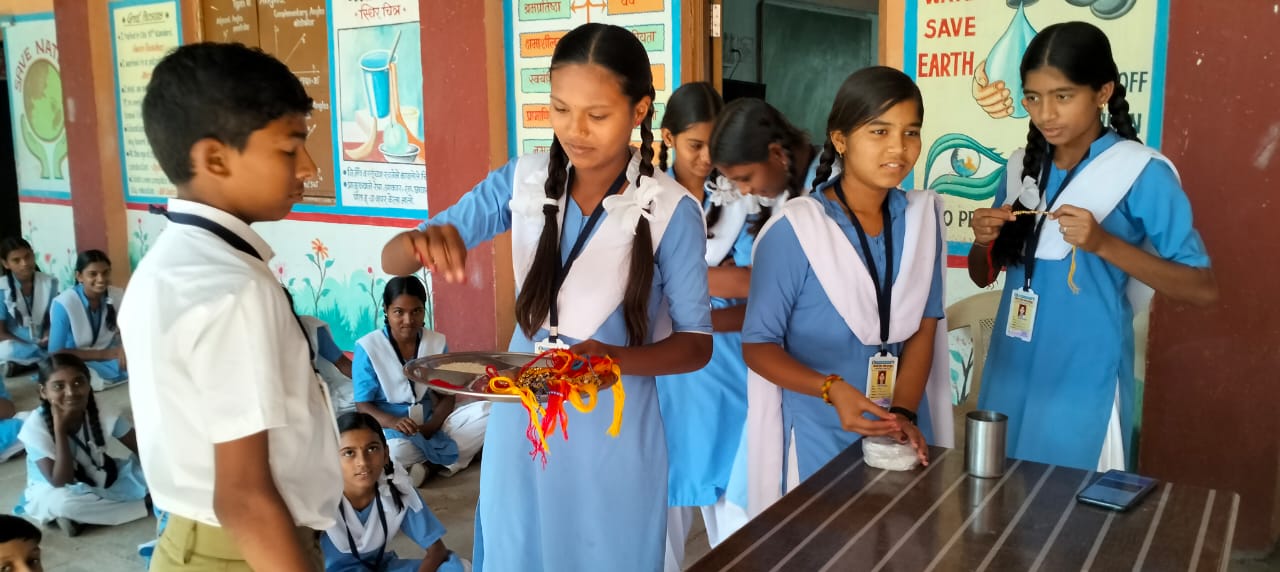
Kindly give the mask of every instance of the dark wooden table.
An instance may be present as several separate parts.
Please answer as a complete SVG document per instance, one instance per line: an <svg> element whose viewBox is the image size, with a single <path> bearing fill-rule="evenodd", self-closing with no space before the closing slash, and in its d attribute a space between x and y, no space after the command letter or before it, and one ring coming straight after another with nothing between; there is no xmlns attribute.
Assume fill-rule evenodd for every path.
<svg viewBox="0 0 1280 572"><path fill-rule="evenodd" d="M861 445L854 445L696 563L691 571L892 571L1131 570L1174 571L1227 569L1239 501L1237 494L1162 482L1140 505L1122 514L1076 502L1075 495L1096 473L1011 459L1002 479L976 479L965 474L963 450L931 448L931 465L908 472L881 471L863 464Z"/></svg>

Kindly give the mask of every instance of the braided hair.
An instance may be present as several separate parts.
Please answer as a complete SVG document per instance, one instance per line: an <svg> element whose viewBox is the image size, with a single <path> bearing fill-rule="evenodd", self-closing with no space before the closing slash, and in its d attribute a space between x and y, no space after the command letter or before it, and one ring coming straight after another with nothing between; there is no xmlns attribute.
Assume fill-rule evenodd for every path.
<svg viewBox="0 0 1280 572"><path fill-rule="evenodd" d="M645 48L634 34L622 27L589 22L572 30L558 42L551 60L550 73L569 64L595 64L613 72L623 92L634 106L647 98L652 102L655 92L650 64ZM555 283L560 264L558 206L550 204L543 207L544 223L532 263L516 301L516 321L525 335L533 337L549 313L552 297L557 295ZM648 301L652 283L654 259L649 221L642 217L637 224L630 257L630 264L623 302L623 310L629 345L642 345L648 337ZM569 160L558 136L553 136L544 191L547 198L558 201L572 182ZM639 173L632 185L639 186L643 177L652 177L654 173L652 119L654 111L651 103L640 125Z"/></svg>
<svg viewBox="0 0 1280 572"><path fill-rule="evenodd" d="M1084 22L1066 22L1052 25L1039 32L1030 43L1019 68L1024 85L1029 72L1048 67L1058 70L1071 82L1097 91L1110 83L1115 87L1107 103L1110 127L1123 138L1140 142L1126 98L1126 93L1107 36L1099 28ZM1035 221L1034 217L1018 217L1016 221L1006 222L992 246L992 261L997 267L1021 264L1029 242L1034 231ZM1022 171L1023 177L1031 177L1044 193L1053 149L1034 122L1029 122L1028 132ZM1034 210L1039 205L1024 205L1019 199L1013 206L1014 210ZM1006 193L1015 193L1018 189L1007 189Z"/></svg>
<svg viewBox="0 0 1280 572"><path fill-rule="evenodd" d="M100 250L92 249L81 252L77 257L75 265L75 271L78 279L80 273L84 272L90 264L97 263L105 263L109 272L111 266L111 262L105 253ZM104 296L105 323L110 330L116 330L117 314L114 304L108 302L108 298Z"/></svg>
<svg viewBox="0 0 1280 572"><path fill-rule="evenodd" d="M88 427L92 442L87 444L100 454L103 463L100 469L106 474L101 487L110 487L117 479L118 469L113 458L106 454L107 446L94 394L90 390L83 422ZM83 360L69 353L59 353L51 355L38 364L38 382L43 389L57 370L67 368L72 369L84 377L86 381L90 378L90 372ZM41 411L51 439L56 437L52 414L52 405L44 396L40 394ZM74 474L77 481L96 486L99 485L90 475L87 469L76 460L73 452Z"/></svg>
<svg viewBox="0 0 1280 572"><path fill-rule="evenodd" d="M770 153L769 146L776 143L783 149L788 161L788 188L797 193L803 192L807 166L796 162L796 151L810 145L808 134L791 124L781 112L761 99L741 98L728 103L718 118L709 142L712 162L717 165L738 165L767 162ZM772 207L762 207L760 214L748 230L752 235L756 235L771 216Z"/></svg>
<svg viewBox="0 0 1280 572"><path fill-rule="evenodd" d="M871 66L853 73L844 81L838 91L828 118L825 141L813 183L814 190L830 178L838 154L829 134L836 132L847 134L873 120L901 102L914 101L923 119L924 109L921 92L909 76L896 69L883 66Z"/></svg>
<svg viewBox="0 0 1280 572"><path fill-rule="evenodd" d="M0 260L7 260L11 253L22 250L34 250L28 241L20 237L12 236L0 239ZM14 273L6 267L0 266L0 271L2 271L8 284L10 301L15 306L19 303L20 285ZM16 313L12 317L16 320L19 326L25 326L25 317L20 313Z"/></svg>
<svg viewBox="0 0 1280 572"><path fill-rule="evenodd" d="M389 480L394 474L394 462L390 453L387 441L381 426L375 418L368 414L359 412L348 412L338 417L337 424L340 434L355 430L365 429L377 435L383 446L383 450L387 452L387 461L384 467L384 473ZM396 506L397 510L403 510L404 504L401 493L396 486L389 487L393 501Z"/></svg>

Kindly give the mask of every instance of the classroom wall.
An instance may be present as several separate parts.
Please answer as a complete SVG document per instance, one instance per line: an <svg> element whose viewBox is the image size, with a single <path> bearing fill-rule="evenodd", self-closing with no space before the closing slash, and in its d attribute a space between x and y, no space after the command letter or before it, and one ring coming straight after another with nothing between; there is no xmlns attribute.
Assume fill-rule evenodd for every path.
<svg viewBox="0 0 1280 572"><path fill-rule="evenodd" d="M165 226L165 218L147 212L150 205L163 202L174 192L155 168L134 113L151 66L174 42L172 37L155 41L154 34L125 48L123 34L131 29L125 11L157 7L181 21L164 29L179 30L182 43L214 38L259 46L291 65L317 102L308 149L316 159L325 182L308 186L308 198L284 221L254 225L278 254L269 264L294 297L299 311L329 321L339 345L350 350L357 338L381 325L380 292L387 278L380 270L380 248L392 235L450 204L505 156L493 157L489 121L487 50L472 37L501 37L502 19L484 4L405 0L398 3L406 15L412 9L421 13L417 23L382 22L390 12L381 9L367 24L408 31L396 62L423 67L400 76L402 111L422 121L415 130L449 135L429 138L418 161L429 173L430 194L401 209L343 205L343 189L335 184L334 133L347 134L350 123L329 122L339 101L330 102L328 79L337 78L332 92L365 101L359 78L330 68L332 36L325 0L256 1L184 0L158 3L147 0L58 0L24 5L41 13L20 15L17 36L36 35L44 47L59 47L67 156L57 172L43 173L34 152L22 157L22 133L15 129L16 165L34 172L21 187L22 234L32 241L43 268L70 284L75 253L86 248L104 248L116 262L114 278L122 284ZM488 350L499 343L495 309L493 245L486 245L472 252L470 289L447 292L452 302L436 319L430 304L428 319L449 335L451 348ZM118 85L139 88L116 99ZM23 105L11 107L15 119L23 117ZM460 103L455 93L479 95ZM29 20L39 18L46 23L33 28ZM371 33L362 29L345 37ZM341 79L351 84L343 93ZM434 282L424 274L429 291Z"/></svg>
<svg viewBox="0 0 1280 572"><path fill-rule="evenodd" d="M1221 293L1220 302L1209 308L1194 308L1157 297L1152 317L1141 469L1159 478L1238 492L1241 496L1235 548L1256 554L1272 548L1280 534L1280 416L1275 415L1280 392L1275 373L1280 370L1280 301L1275 296L1280 278L1274 246L1280 243L1280 226L1274 222L1275 186L1280 180L1280 157L1275 156L1280 138L1280 113L1274 104L1280 65L1274 34L1280 12L1273 2L1245 2L1228 10L1214 3L1174 2L1169 27L1166 126L1162 149L1176 164L1195 211L1196 223L1208 247Z"/></svg>

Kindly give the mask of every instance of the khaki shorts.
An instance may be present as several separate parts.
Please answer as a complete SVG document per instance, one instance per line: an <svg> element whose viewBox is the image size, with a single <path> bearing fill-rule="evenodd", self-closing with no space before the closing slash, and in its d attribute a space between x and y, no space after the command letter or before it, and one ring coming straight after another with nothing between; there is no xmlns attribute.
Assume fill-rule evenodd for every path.
<svg viewBox="0 0 1280 572"><path fill-rule="evenodd" d="M157 544L150 566L151 572L187 571L248 572L252 571L232 539L222 528L196 522L170 513L168 522ZM303 549L313 562L313 570L320 571L324 570L323 557L318 543L319 533L309 528L297 527L296 534Z"/></svg>

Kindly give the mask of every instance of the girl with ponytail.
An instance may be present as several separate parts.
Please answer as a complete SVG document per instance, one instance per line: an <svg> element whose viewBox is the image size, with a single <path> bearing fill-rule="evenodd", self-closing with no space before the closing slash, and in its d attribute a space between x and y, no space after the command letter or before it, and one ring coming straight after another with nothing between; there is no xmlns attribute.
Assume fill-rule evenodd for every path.
<svg viewBox="0 0 1280 572"><path fill-rule="evenodd" d="M682 186L653 167L653 77L647 54L641 42L623 27L594 23L577 27L560 39L551 60L551 120L554 136L549 153L520 156L493 173L456 204L415 229L396 236L383 249L383 269L394 276L412 273L425 264L435 275L453 282L463 282L467 250L505 231L512 230L512 257L518 293L515 308L517 327L509 350L527 353L544 344L563 344L579 355L610 356L621 363L627 396L621 431L615 439L606 434L614 401L611 392L600 392L594 415L567 411L574 433L571 441L556 441L547 465L530 460L526 430L529 416L519 404L494 403L486 433L475 537L475 567L482 571L618 570L651 571L662 567L667 501L667 455L653 376L691 372L708 363L712 346L701 208ZM640 127L640 149L630 147L632 132Z"/></svg>
<svg viewBox="0 0 1280 572"><path fill-rule="evenodd" d="M666 168L670 148L676 150L670 174L702 204L707 230L706 261L711 300L714 348L710 364L696 372L658 378L657 383L669 459L666 571L681 571L695 507L700 508L711 548L746 523L745 500L730 493L731 473L737 457L746 415L746 367L742 357L740 331L748 284L752 235L747 232L748 205L759 207L754 196L743 196L729 180L712 168L709 144L716 118L724 106L721 97L708 82L688 83L676 90L668 101L661 132L663 142L659 156L659 168Z"/></svg>
<svg viewBox="0 0 1280 572"><path fill-rule="evenodd" d="M86 250L78 256L75 265L76 285L57 296L53 301L50 312L49 351L64 351L82 359L90 369L92 389L98 391L123 384L128 378L126 361L116 324L116 314L123 297L123 290L111 285L111 261L101 250Z"/></svg>
<svg viewBox="0 0 1280 572"><path fill-rule="evenodd" d="M27 486L16 512L41 522L55 522L69 535L77 535L82 524L114 526L147 517L147 490L137 455L138 448L132 426L118 409L98 405L89 386L89 369L79 357L65 353L55 353L40 364L38 373L40 407L26 419L19 435L27 450ZM125 457L112 457L108 439L115 441L131 452Z"/></svg>
<svg viewBox="0 0 1280 572"><path fill-rule="evenodd" d="M719 172L725 176L744 194L755 196L760 208L753 216L749 232L753 238L778 205L790 198L808 194L811 189L819 153L810 143L809 136L802 130L792 125L782 113L761 99L743 98L727 104L717 120L710 142L712 163Z"/></svg>
<svg viewBox="0 0 1280 572"><path fill-rule="evenodd" d="M50 303L59 291L57 279L39 270L32 247L25 239L18 237L7 237L0 240L0 264L3 268L3 274L0 278L0 373L7 377L26 371L33 371L36 363L47 356Z"/></svg>
<svg viewBox="0 0 1280 572"><path fill-rule="evenodd" d="M447 530L426 504L403 467L395 464L379 421L367 413L349 412L336 418L341 441L338 452L343 472L343 497L339 503L335 524L321 537L320 544L325 560L325 570L339 572L410 572L417 571L440 572L461 572L466 569L465 560L447 549L443 539ZM391 541L399 534L408 537L426 551L421 558L410 559L402 558L390 548Z"/></svg>
<svg viewBox="0 0 1280 572"><path fill-rule="evenodd" d="M1031 117L1026 147L1010 154L1004 188L998 191L992 208L976 209L972 224L975 240L968 257L970 278L980 286L991 285L1002 270L1006 271L1003 296L981 383L979 407L1009 414L1007 447L1011 457L1090 470L1125 469L1133 455L1131 437L1135 406L1133 316L1144 308L1152 289L1175 301L1206 305L1217 299L1217 288L1206 250L1194 226L1189 201L1169 160L1139 141L1108 37L1091 23L1069 22L1046 27L1030 42L1021 64L1024 104Z"/></svg>

